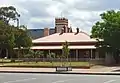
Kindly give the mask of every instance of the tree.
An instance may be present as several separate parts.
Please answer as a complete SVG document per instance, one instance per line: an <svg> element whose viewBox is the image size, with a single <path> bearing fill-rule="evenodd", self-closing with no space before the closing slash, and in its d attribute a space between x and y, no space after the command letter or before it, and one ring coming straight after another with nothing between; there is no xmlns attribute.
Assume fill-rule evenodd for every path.
<svg viewBox="0 0 120 83"><path fill-rule="evenodd" d="M7 7L1 7L0 10L0 20L2 20L7 24L11 21L16 20L17 22L17 20L20 16L21 15L17 13L19 12L17 12L15 7L11 6Z"/></svg>
<svg viewBox="0 0 120 83"><path fill-rule="evenodd" d="M66 40L64 44L63 43L62 54L63 59L64 58L68 58L69 53L70 49L68 48L69 44Z"/></svg>
<svg viewBox="0 0 120 83"><path fill-rule="evenodd" d="M11 29L12 29L12 26L7 25L2 21L0 21L0 47L1 51L0 49L0 55L3 49L6 49L6 55L8 58L8 49L9 49L13 48L15 44L14 41L15 39L14 34Z"/></svg>
<svg viewBox="0 0 120 83"><path fill-rule="evenodd" d="M15 26L12 26L8 23L11 21L15 20L19 17L21 16L17 13L16 8L12 7L14 6L10 6L8 7L0 7L0 32L1 30L0 36L1 42L0 43L1 47L1 51L2 53L2 49L6 49L6 54L8 57L8 50L11 50L14 46L15 45L14 40L15 40L14 35L14 31L13 33L12 28Z"/></svg>
<svg viewBox="0 0 120 83"><path fill-rule="evenodd" d="M117 11L112 10L105 12L101 14L100 15L102 20L97 22L96 23L92 28L92 32L91 30L92 34L91 37L96 38L97 38L99 41L98 46L104 47L106 51L112 52L116 52L120 50L120 43L119 45L120 40L119 35L120 37L120 11ZM103 39L103 41L100 41L99 39Z"/></svg>
<svg viewBox="0 0 120 83"><path fill-rule="evenodd" d="M51 52L50 52L48 56L51 58L55 58L55 53Z"/></svg>
<svg viewBox="0 0 120 83"><path fill-rule="evenodd" d="M40 58L44 56L44 52L42 51L38 51L40 50L36 51L35 51L34 55L36 56L33 57L37 58Z"/></svg>
<svg viewBox="0 0 120 83"><path fill-rule="evenodd" d="M56 56L54 52L49 52L51 53L48 53L47 57L49 58L51 63L52 63L53 60L54 62L53 58L54 60Z"/></svg>
<svg viewBox="0 0 120 83"><path fill-rule="evenodd" d="M63 43L62 53L61 60L63 63L62 59L67 59L68 62L68 58L70 49L68 48L69 44L66 40L64 44ZM62 63L62 65L63 65L63 64Z"/></svg>
<svg viewBox="0 0 120 83"><path fill-rule="evenodd" d="M22 29L18 29L15 34L15 43L16 45L14 46L18 48L18 59L22 48L23 48L27 49L25 48L29 49L32 45L32 41L31 39L27 34L27 30L25 29L26 30Z"/></svg>
<svg viewBox="0 0 120 83"><path fill-rule="evenodd" d="M38 51L40 50L35 51L33 50L29 50L29 52L23 56L26 58L34 58L36 62L37 63L39 59L39 58L43 57L44 53L43 55L43 51Z"/></svg>
<svg viewBox="0 0 120 83"><path fill-rule="evenodd" d="M25 48L30 48L32 45L32 41L30 37L29 35L28 37L27 31L27 27L23 25L19 26L10 25L10 21L16 21L18 22L20 15L16 10L16 8L12 6L8 6L10 7L0 7L0 54L2 50L2 49L6 49L6 53L8 49L10 52L10 49L13 53L13 48L16 48L17 47L20 51L22 47Z"/></svg>
<svg viewBox="0 0 120 83"><path fill-rule="evenodd" d="M31 47L32 45L31 37L29 36L28 36L26 27L21 28L20 26L20 29L17 30L15 34L15 38L16 48L17 46L20 50L21 48L22 47Z"/></svg>

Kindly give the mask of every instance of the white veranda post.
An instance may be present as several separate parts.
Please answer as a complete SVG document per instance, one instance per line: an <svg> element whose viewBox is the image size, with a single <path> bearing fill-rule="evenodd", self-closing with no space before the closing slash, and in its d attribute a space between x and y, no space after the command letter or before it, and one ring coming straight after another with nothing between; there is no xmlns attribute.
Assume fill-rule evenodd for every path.
<svg viewBox="0 0 120 83"><path fill-rule="evenodd" d="M91 60L93 56L92 57L93 52L92 54L92 48L90 54L91 52L90 57Z"/></svg>
<svg viewBox="0 0 120 83"><path fill-rule="evenodd" d="M78 50L76 48L76 61L78 61Z"/></svg>

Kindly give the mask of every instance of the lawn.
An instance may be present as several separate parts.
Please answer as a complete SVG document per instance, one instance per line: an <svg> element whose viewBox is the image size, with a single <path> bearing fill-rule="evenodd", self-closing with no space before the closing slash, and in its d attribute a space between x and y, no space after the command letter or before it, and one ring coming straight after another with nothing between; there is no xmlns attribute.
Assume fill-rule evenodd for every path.
<svg viewBox="0 0 120 83"><path fill-rule="evenodd" d="M3 66L10 67L52 67L61 66L63 64L65 66L79 67L89 67L90 66L89 62L36 62L38 63L34 62L17 62L19 61L14 62L10 62L10 60L0 60L1 64L0 62L0 66L1 66L5 67Z"/></svg>
<svg viewBox="0 0 120 83"><path fill-rule="evenodd" d="M4 63L12 61L9 59L0 59L0 63L4 62Z"/></svg>
<svg viewBox="0 0 120 83"><path fill-rule="evenodd" d="M89 63L87 62L67 62L63 63L59 62L51 62L53 63L49 62L36 62L38 63L34 62L16 62L14 63L1 63L1 66L23 66L30 67L28 66L34 67L38 67L42 66L47 67L48 65L48 67L52 66L50 67L54 66L53 67L57 66L61 66L61 64L65 65L66 66L78 67L79 65L79 67L83 66L87 66L85 67L89 66Z"/></svg>

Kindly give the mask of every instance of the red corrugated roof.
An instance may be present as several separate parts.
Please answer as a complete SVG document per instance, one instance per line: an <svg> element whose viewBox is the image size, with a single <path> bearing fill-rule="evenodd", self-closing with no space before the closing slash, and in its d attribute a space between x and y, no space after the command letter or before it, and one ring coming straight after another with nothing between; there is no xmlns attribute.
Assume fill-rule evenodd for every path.
<svg viewBox="0 0 120 83"><path fill-rule="evenodd" d="M72 33L64 33L60 35L60 33L56 33L48 36L36 39L32 41L33 43L46 42L66 42L64 41L71 42L96 42L96 40L95 39L91 39L89 35L83 32L79 32L78 34Z"/></svg>

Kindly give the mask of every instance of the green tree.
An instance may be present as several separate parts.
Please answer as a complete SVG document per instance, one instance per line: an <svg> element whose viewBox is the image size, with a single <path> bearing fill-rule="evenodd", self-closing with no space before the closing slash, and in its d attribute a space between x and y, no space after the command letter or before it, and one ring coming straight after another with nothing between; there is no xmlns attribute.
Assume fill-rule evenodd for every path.
<svg viewBox="0 0 120 83"><path fill-rule="evenodd" d="M23 56L26 58L34 58L36 62L37 63L41 57L43 57L44 54L43 51L41 51L37 50L39 51L29 50L29 52Z"/></svg>
<svg viewBox="0 0 120 83"><path fill-rule="evenodd" d="M63 62L62 59L66 59L67 61L68 64L68 60L69 52L70 50L68 46L69 46L69 44L66 40L65 43L63 45L62 51L61 62ZM64 63L63 63L62 66L66 64Z"/></svg>
<svg viewBox="0 0 120 83"><path fill-rule="evenodd" d="M1 31L0 36L1 42L0 40L1 50L2 53L2 49L6 49L6 54L8 57L8 50L12 50L12 49L14 46L15 45L14 40L15 40L14 35L14 31L13 33L12 28L15 26L12 26L8 23L11 21L15 20L19 17L21 16L17 13L16 8L12 7L14 6L10 6L8 7L0 7L0 31Z"/></svg>
<svg viewBox="0 0 120 83"><path fill-rule="evenodd" d="M15 40L14 33L12 31L12 26L8 25L7 25L2 21L0 21L0 47L1 51L0 49L0 55L3 49L6 49L6 56L8 56L8 49L12 49L15 45L14 40Z"/></svg>
<svg viewBox="0 0 120 83"><path fill-rule="evenodd" d="M22 48L29 49L32 45L32 41L30 37L28 36L26 31L22 29L18 29L16 33L15 34L15 42L16 46L18 49L18 56L19 58Z"/></svg>
<svg viewBox="0 0 120 83"><path fill-rule="evenodd" d="M56 57L55 53L53 52L49 52L51 53L48 53L47 57L49 58L51 63L53 62Z"/></svg>
<svg viewBox="0 0 120 83"><path fill-rule="evenodd" d="M25 28L21 28L16 31L15 35L15 39L16 47L19 47L17 48L21 49L21 47L31 47L32 45L31 37L29 35L28 37L26 26Z"/></svg>
<svg viewBox="0 0 120 83"><path fill-rule="evenodd" d="M91 30L92 34L91 37L96 38L97 38L99 41L97 46L99 47L100 46L104 48L105 48L106 51L112 52L116 52L120 50L120 43L119 45L120 40L119 35L120 37L120 11L109 10L111 11L107 11L101 14L100 15L102 20L95 23L95 24L92 28L92 32ZM102 39L104 41L101 41L98 39Z"/></svg>
<svg viewBox="0 0 120 83"><path fill-rule="evenodd" d="M67 41L63 44L62 53L62 57L64 58L68 58L70 49L68 48L69 44Z"/></svg>
<svg viewBox="0 0 120 83"><path fill-rule="evenodd" d="M17 21L17 25L19 25L18 20L19 22L20 13L19 15L15 7L11 6L8 7L0 7L0 54L2 51L2 49L6 49L6 53L9 49L10 52L10 49L13 53L13 48L17 48L16 47L20 50L22 49L20 48L30 48L32 45L32 41L30 37L28 36L27 31L27 27L23 25L15 27L14 25L10 25L10 21Z"/></svg>
<svg viewBox="0 0 120 83"><path fill-rule="evenodd" d="M34 52L34 57L36 60L35 59L36 63L38 62L40 58L44 56L44 52L42 51L38 51L40 50Z"/></svg>
<svg viewBox="0 0 120 83"><path fill-rule="evenodd" d="M11 6L7 7L1 7L0 10L0 20L2 20L7 24L11 21L15 20L18 21L16 20L20 17L20 13L19 15L15 7Z"/></svg>

